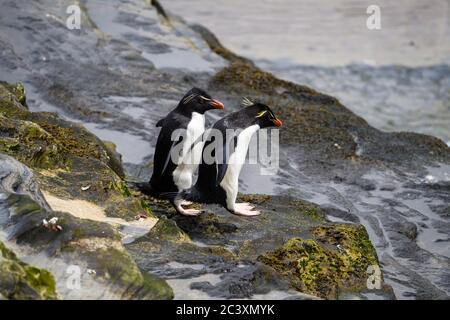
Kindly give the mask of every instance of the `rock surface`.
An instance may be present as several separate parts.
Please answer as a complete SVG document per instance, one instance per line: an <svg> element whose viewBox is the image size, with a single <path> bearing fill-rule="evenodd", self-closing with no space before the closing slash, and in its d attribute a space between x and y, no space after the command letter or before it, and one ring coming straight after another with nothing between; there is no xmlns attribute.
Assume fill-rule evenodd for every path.
<svg viewBox="0 0 450 320"><path fill-rule="evenodd" d="M31 167L33 174L25 165L6 155L0 153L2 205L1 216L3 233L6 240L15 244L26 258L36 257L36 263L43 265L56 274L58 288L64 298L95 298L166 299L172 297L172 292L165 282L149 274L143 275L122 244L122 239L148 232L156 220L148 206L139 198L131 195L120 176L123 175L121 164L99 139L82 127L61 119L55 114L29 112L20 101L24 95L23 86L0 84L0 97L2 129L1 142L3 151ZM81 285L82 277L80 273L80 288L67 287L63 277L71 265L88 273L88 281L104 287L104 291L88 293L93 284L85 288ZM44 220L48 220L58 218L55 228L46 227ZM8 293L3 296L20 299L20 294ZM137 214L145 220L141 223L134 218ZM53 259L61 262L53 264Z"/></svg>
<svg viewBox="0 0 450 320"><path fill-rule="evenodd" d="M85 265L91 263L101 275L111 272L89 253L90 243L71 241L74 230L88 230L87 238L96 237L113 249L119 247L122 254L117 268L128 269L122 283L135 277L142 288L149 272L166 280L177 298L312 298L311 294L325 298L393 298L391 285L397 298L447 298L450 294L449 206L450 200L450 150L441 140L432 137L411 133L385 133L372 127L333 98L306 87L278 79L224 48L214 36L202 27L187 25L182 19L156 9L143 0L111 1L101 10L97 1L82 1L82 30L68 30L65 25L67 3L42 0L22 4L20 14L14 1L4 2L0 33L0 80L8 81L9 85L1 85L1 151L28 165L38 182L33 184L24 174L13 174L25 181L20 188L7 179L6 200L19 192L19 203L26 203L23 193L41 208L39 218L57 216L68 223L60 233L46 235L37 251L56 247L52 259L35 253L32 263L54 272L58 293L69 298L71 293L57 284L65 282L67 264L59 254L58 243L77 247L62 254L70 256L80 251ZM124 180L148 179L157 132L155 125L193 85L202 87L225 102L227 110L209 115L209 122L237 108L242 95L270 104L285 124L280 132L280 170L276 176L260 176L258 168L246 167L241 176L240 189L245 194L268 194L256 196L242 195L262 209L262 216L249 220L233 216L221 209L208 206L205 214L195 219L176 216L166 203L146 198L126 186ZM385 283L381 290L367 290L363 288L369 276L364 269L379 260ZM25 248L32 237L39 237L49 232L38 229L25 232L22 242L11 248L18 253ZM170 289L157 280L146 297L171 297ZM110 297L105 282L91 286L92 298ZM30 172L8 159L0 165L7 172ZM113 297L136 297L114 289ZM111 141L118 147L115 151L99 139ZM134 216L145 213L147 219L135 222ZM376 250L368 250L367 233ZM11 205L3 200L4 212L9 212ZM22 86L11 83L23 83L27 90L26 99ZM83 273L88 284L93 275ZM133 259L144 273L137 272ZM123 165L116 153L122 154Z"/></svg>
<svg viewBox="0 0 450 320"><path fill-rule="evenodd" d="M154 212L161 218L149 234L126 246L142 268L151 271L164 278L192 277L195 281L191 284L191 288L199 289L216 298L249 298L260 295L269 295L271 291L284 292L284 297L297 298L309 298L313 296L334 299L348 295L364 297L358 293L367 291L368 266L379 267L376 253L363 226L356 224L343 224L333 223L326 219L326 211L311 203L288 197L260 195L241 195L240 200L253 202L265 213L257 218L251 219L230 215L226 210L211 206L205 207L206 212L194 219L177 215L165 206L154 207ZM388 286L381 288L383 282L381 276L378 293L385 297L393 297ZM311 245L315 250L309 250L305 247L299 248L299 243ZM177 280L168 281L177 287L181 285ZM295 294L294 289L311 296ZM201 281L212 278L216 281Z"/></svg>
<svg viewBox="0 0 450 320"><path fill-rule="evenodd" d="M29 299L37 300L44 299L56 299L55 281L51 273L46 270L40 269L27 264L19 260L16 255L1 242L0 243L0 295L8 299L22 300Z"/></svg>
<svg viewBox="0 0 450 320"><path fill-rule="evenodd" d="M341 291L358 291L365 288L367 267L379 265L376 254L362 226L330 224L319 207L299 200L269 196L247 195L241 198L258 204L265 212L265 216L257 219L233 218L217 209L195 219L173 215L166 218L173 210L164 203L161 211L161 202L147 199L128 189L121 177L122 171L121 163L102 142L83 128L61 119L55 114L29 112L19 99L25 96L22 85L0 84L3 128L5 129L0 141L4 147L2 151L22 161L33 169L36 175L35 180L29 169L12 158L2 155L4 175L3 181L4 203L8 208L4 228L8 240L19 246L31 247L32 255L42 254L64 260L68 264L83 261L87 270L94 270L95 281L108 285L111 296L117 295L122 298L171 298L171 289L162 281L151 275L151 271L163 276L170 268L154 265L149 269L145 263L138 263L146 272L144 277L124 248L117 227L122 230L128 221L144 214L145 220L157 220L152 211L157 210L161 218L147 235L126 247L137 260L154 255L162 257L173 250L177 251L174 261L181 259L195 262L198 252L203 252L209 260L215 255L219 259L229 260L231 270L239 263L244 264L231 284L225 279L223 285L229 287L228 291L218 290L222 297L249 297L262 288L260 283L239 284L243 280L239 273L257 274L262 273L271 280L261 280L267 290L295 288L304 293L326 298L338 298ZM309 256L309 251L298 252L294 260L310 259L319 266L302 271L301 275L293 276L291 266L276 254L300 236L309 239L328 258ZM42 221L57 217L57 229L46 228ZM318 267L325 271L333 267L333 273L325 279L315 274ZM214 246L211 253L202 249L194 240ZM207 287L206 292L213 292L214 288ZM346 250L352 253L346 259ZM336 235L328 230L338 230ZM72 297L65 289L66 297Z"/></svg>

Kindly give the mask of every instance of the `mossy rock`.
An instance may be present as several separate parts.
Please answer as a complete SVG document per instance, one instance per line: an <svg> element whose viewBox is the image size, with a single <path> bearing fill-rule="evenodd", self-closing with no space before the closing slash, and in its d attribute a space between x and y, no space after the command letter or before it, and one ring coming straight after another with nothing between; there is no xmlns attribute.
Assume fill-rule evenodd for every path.
<svg viewBox="0 0 450 320"><path fill-rule="evenodd" d="M41 189L50 207L59 200L82 200L105 212L109 216L134 221L136 216L143 215L154 219L152 211L147 201L140 194L132 193L125 183L121 159L111 144L105 143L80 125L61 119L56 113L40 112L30 112L24 104L25 92L21 84L10 85L0 82L0 150L22 162L32 170ZM28 197L19 195L10 195L8 202L9 206L15 213L12 219L17 225L9 236L20 245L29 245L37 252L44 252L49 256L56 256L69 261L80 260L97 273L98 280L117 289L123 299L171 299L173 295L171 289L164 280L142 274L132 257L128 254L121 242L121 237L116 227L104 222L80 219L69 213L55 211L50 214ZM47 219L51 216L59 218L58 223L63 231L55 232L42 227L42 219Z"/></svg>
<svg viewBox="0 0 450 320"><path fill-rule="evenodd" d="M166 281L150 274L142 273L136 264L132 260L131 256L122 248L107 247L103 249L93 251L84 255L88 262L89 267L96 271L97 276L105 280L110 284L119 286L126 289L120 296L124 299L173 299L173 291Z"/></svg>
<svg viewBox="0 0 450 320"><path fill-rule="evenodd" d="M155 225L146 236L140 239L140 241L145 241L149 240L154 241L168 241L178 243L191 242L190 237L181 229L180 229L175 221L162 217L161 217Z"/></svg>
<svg viewBox="0 0 450 320"><path fill-rule="evenodd" d="M0 151L15 158L32 169L36 175L42 189L46 192L61 198L86 200L104 208L109 216L132 220L138 215L146 215L153 218L152 210L141 195L132 195L124 181L124 174L120 157L111 143L102 141L82 126L62 119L56 113L42 112L31 112L20 102L25 100L25 91L23 85L0 82Z"/></svg>
<svg viewBox="0 0 450 320"><path fill-rule="evenodd" d="M16 255L1 242L0 243L0 294L7 299L22 300L35 299L44 300L58 298L55 286L55 281L52 274L46 270L34 267L19 260Z"/></svg>
<svg viewBox="0 0 450 320"><path fill-rule="evenodd" d="M261 255L258 260L274 269L288 280L293 287L299 291L329 299L337 299L342 292L353 291L360 291L365 289L368 276L367 271L370 266L379 266L375 250L369 240L364 227L360 225L338 224L331 224L317 227L312 230L313 239L292 238L279 248Z"/></svg>
<svg viewBox="0 0 450 320"><path fill-rule="evenodd" d="M197 238L208 239L208 244L219 244L223 245L227 240L227 236L231 233L235 232L238 228L232 223L223 221L224 219L213 213L209 212L206 212L195 218L194 220L190 217L184 216L179 216L175 217L176 224L183 230L193 238Z"/></svg>
<svg viewBox="0 0 450 320"><path fill-rule="evenodd" d="M3 81L0 81L0 85L2 85L5 89L6 87L6 92L8 92L15 96L17 100L23 107L27 108L26 99L25 87L20 83L11 84ZM4 95L5 91L3 91Z"/></svg>
<svg viewBox="0 0 450 320"><path fill-rule="evenodd" d="M285 146L292 146L303 149L308 156L305 160L312 171L318 169L318 160L321 166L334 167L335 161L347 160L356 165L372 165L388 164L401 165L412 164L418 160L430 163L450 161L449 147L440 139L422 134L405 132L393 133L382 132L372 127L362 118L353 113L339 102L336 98L318 92L310 88L277 78L271 73L263 71L252 64L242 59L229 58L232 63L215 74L213 78L209 81L208 88L212 94L225 96L228 101L238 102L242 96L246 96L253 100L268 104L279 118L283 120L283 127L280 131L280 143ZM358 149L365 151L359 154ZM321 173L326 170L322 168Z"/></svg>
<svg viewBox="0 0 450 320"><path fill-rule="evenodd" d="M247 202L251 203L255 205L260 205L265 203L271 200L272 198L273 197L269 195L251 194L243 194L239 193L238 196L238 200L243 202Z"/></svg>
<svg viewBox="0 0 450 320"><path fill-rule="evenodd" d="M351 272L358 276L364 276L367 270L367 267L371 265L378 265L378 260L376 251L369 239L367 232L363 225L343 224L333 224L331 225L325 225L317 227L312 230L312 233L317 241L323 244L332 246L334 249L339 245L345 253L341 257Z"/></svg>
<svg viewBox="0 0 450 320"><path fill-rule="evenodd" d="M271 106L277 116L285 122L280 133L280 141L284 144L290 144L303 145L314 150L321 150L320 158L343 159L355 157L356 145L349 129L353 127L366 127L367 123L361 118L350 112L334 98L317 92L311 88L276 78L273 74L264 71L248 63L238 61L232 63L215 74L209 84L210 90L231 93L235 96L246 96L256 101L260 101ZM339 148L335 147L338 142Z"/></svg>
<svg viewBox="0 0 450 320"><path fill-rule="evenodd" d="M18 245L25 245L32 248L33 252L43 253L52 258L59 258L65 260L69 263L82 263L96 272L95 280L111 286L123 299L171 299L173 295L170 288L164 280L143 274L122 244L120 235L117 229L108 223L77 218L68 213L54 211L50 213L38 206L30 197L22 195L10 195L7 200L10 209L12 213L11 223L15 225L8 237L15 240ZM42 220L57 216L58 224L63 228L59 231L50 230L42 226Z"/></svg>
<svg viewBox="0 0 450 320"><path fill-rule="evenodd" d="M321 222L325 222L326 220L326 215L324 211L318 205L304 201L296 199L295 199L291 201L291 205L300 213L305 217L306 217L314 221Z"/></svg>
<svg viewBox="0 0 450 320"><path fill-rule="evenodd" d="M156 276L149 273L143 272L143 279L144 287L152 293L152 300L165 300L174 298L174 294L172 289L167 283L167 282Z"/></svg>
<svg viewBox="0 0 450 320"><path fill-rule="evenodd" d="M248 95L262 93L266 95L273 94L278 94L278 92L286 92L284 91L294 92L298 94L319 95L316 91L304 86L297 85L288 81L282 80L277 78L270 73L260 69L247 62L238 60L227 67L219 71L210 82L210 87L214 89L226 88L234 93Z"/></svg>
<svg viewBox="0 0 450 320"><path fill-rule="evenodd" d="M45 112L29 112L24 105L25 99L25 91L22 84L9 84L2 82L0 86L0 104L1 124L0 141L1 151L11 155L32 168L45 169L71 169L71 161L73 157L92 158L100 160L106 164L117 174L122 177L124 176L120 161L114 153L99 139L82 126L63 120L53 113ZM11 148L11 139L17 139L19 148Z"/></svg>

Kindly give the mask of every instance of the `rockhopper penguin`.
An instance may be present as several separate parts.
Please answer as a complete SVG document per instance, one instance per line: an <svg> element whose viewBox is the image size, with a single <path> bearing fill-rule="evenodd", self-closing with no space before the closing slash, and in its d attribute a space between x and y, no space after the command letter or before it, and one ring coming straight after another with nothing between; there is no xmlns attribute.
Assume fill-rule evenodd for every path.
<svg viewBox="0 0 450 320"><path fill-rule="evenodd" d="M246 216L252 216L261 214L248 203L236 203L238 191L238 178L246 157L251 137L257 131L262 128L273 127L282 127L282 121L277 118L269 107L261 103L254 103L249 100L244 98L243 103L244 108L238 111L228 115L218 121L213 125L213 129L219 130L224 138L222 139L223 145L213 147L218 148L222 148L219 156L216 150L214 157L216 160L209 164L204 161L199 165L198 179L193 187L180 193L176 196L175 203L180 203L184 200L188 200L203 203L213 203L222 205L229 211L234 214ZM215 149L208 146L215 141L210 136L205 139L203 150L203 159L205 159L205 150ZM223 159L218 162L217 159Z"/></svg>
<svg viewBox="0 0 450 320"><path fill-rule="evenodd" d="M164 198L164 194L172 192L179 192L192 186L192 179L194 172L200 163L203 144L200 138L205 130L205 112L214 109L224 109L223 103L217 100L213 99L204 91L197 88L193 88L182 98L177 107L173 110L163 119L158 122L156 126L161 128L156 145L154 157L154 169L149 184L141 184L139 187L141 191L152 196ZM180 205L186 203L177 203L176 208L179 213L186 215L196 215L199 210L189 209L185 209ZM182 129L176 132L185 132L173 141L172 135L176 129ZM178 159L172 159L174 147L180 150Z"/></svg>

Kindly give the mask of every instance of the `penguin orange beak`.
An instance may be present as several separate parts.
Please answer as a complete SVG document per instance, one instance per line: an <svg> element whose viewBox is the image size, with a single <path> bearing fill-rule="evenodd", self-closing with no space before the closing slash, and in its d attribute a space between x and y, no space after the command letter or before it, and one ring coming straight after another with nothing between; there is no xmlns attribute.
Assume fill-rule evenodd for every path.
<svg viewBox="0 0 450 320"><path fill-rule="evenodd" d="M224 109L224 104L221 102L217 100L214 99L213 98L209 104L214 108L217 109Z"/></svg>
<svg viewBox="0 0 450 320"><path fill-rule="evenodd" d="M279 119L273 119L272 121L275 126L280 127L282 126L282 121Z"/></svg>

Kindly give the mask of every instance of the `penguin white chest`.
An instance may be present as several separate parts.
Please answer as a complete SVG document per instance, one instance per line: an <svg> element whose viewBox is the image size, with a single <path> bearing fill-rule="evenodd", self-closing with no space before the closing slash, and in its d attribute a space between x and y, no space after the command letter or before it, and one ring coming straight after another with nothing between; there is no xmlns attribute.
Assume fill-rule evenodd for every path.
<svg viewBox="0 0 450 320"><path fill-rule="evenodd" d="M237 143L234 151L231 155L228 162L227 166L227 170L222 181L221 180L220 186L226 191L227 197L227 205L229 209L233 209L235 201L237 196L238 190L238 180L240 172L245 161L250 141L254 133L260 129L260 125L252 125L241 132L238 136Z"/></svg>
<svg viewBox="0 0 450 320"><path fill-rule="evenodd" d="M174 182L177 186L179 190L190 188L192 184L192 179L194 172L201 160L203 144L201 137L205 130L205 117L201 114L193 111L191 119L187 126L186 131L185 138L183 142L182 153L182 160L173 173Z"/></svg>
<svg viewBox="0 0 450 320"><path fill-rule="evenodd" d="M201 155L203 144L202 140L200 139L203 134L205 130L205 117L201 113L193 112L191 120L188 125L186 135L186 140L183 146L183 152L185 163L192 164L200 164Z"/></svg>

